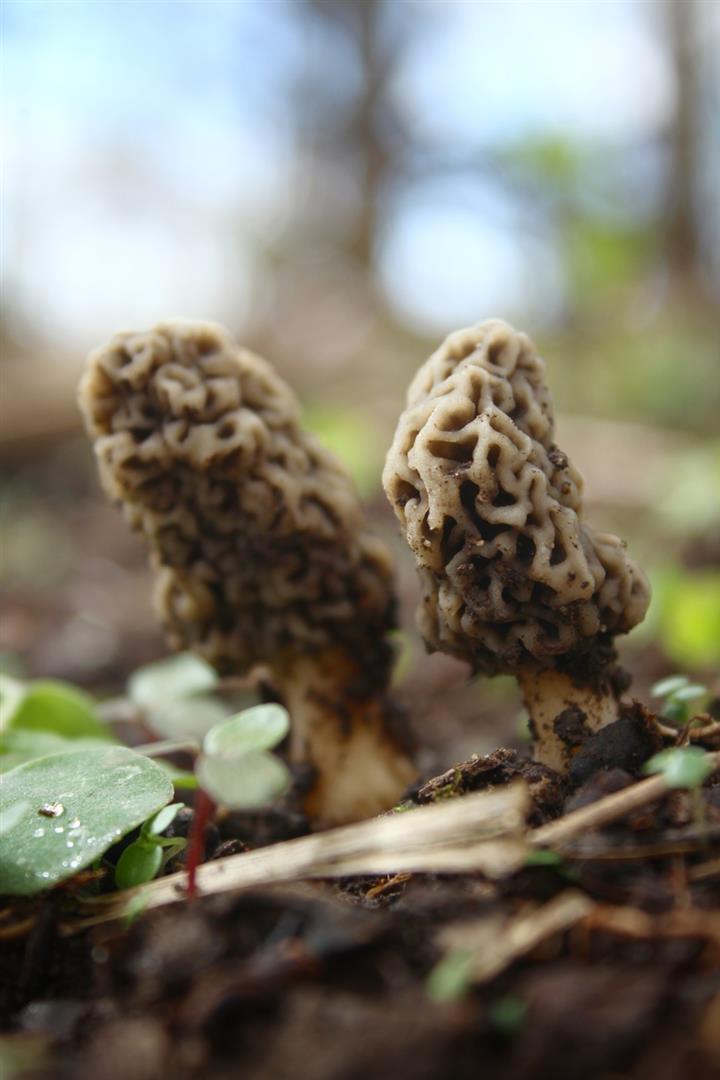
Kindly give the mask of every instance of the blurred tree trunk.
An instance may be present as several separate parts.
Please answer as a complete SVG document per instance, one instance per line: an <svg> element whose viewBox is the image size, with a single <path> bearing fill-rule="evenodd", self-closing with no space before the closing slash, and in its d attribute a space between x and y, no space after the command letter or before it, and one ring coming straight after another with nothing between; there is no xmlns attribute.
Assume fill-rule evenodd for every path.
<svg viewBox="0 0 720 1080"><path fill-rule="evenodd" d="M677 285L691 285L698 276L701 258L696 180L699 158L700 122L700 90L698 74L698 24L696 0L669 0L667 12L667 27L675 77L675 111L669 141L670 158L667 191L668 220L667 235L667 257L671 275Z"/></svg>

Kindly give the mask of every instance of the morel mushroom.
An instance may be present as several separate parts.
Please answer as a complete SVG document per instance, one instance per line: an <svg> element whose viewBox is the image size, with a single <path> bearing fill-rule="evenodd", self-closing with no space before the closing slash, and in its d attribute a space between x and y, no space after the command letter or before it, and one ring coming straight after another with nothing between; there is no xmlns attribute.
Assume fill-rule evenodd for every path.
<svg viewBox="0 0 720 1080"><path fill-rule="evenodd" d="M80 406L95 447L102 485L109 496L123 506L128 522L147 539L156 573L155 604L173 648L195 650L223 673L243 673L264 664L292 716L292 756L312 763L318 776L305 806L309 815L325 823L352 820L393 806L414 773L391 729L391 708L384 699L393 656L385 635L395 624L389 555L367 529L350 479L336 459L300 427L298 405L291 391L266 361L237 346L225 331L213 325L171 322L144 333L117 334L108 345L92 353L80 390Z"/></svg>
<svg viewBox="0 0 720 1080"><path fill-rule="evenodd" d="M617 537L594 532L582 519L582 478L555 443L552 403L544 378L545 366L528 337L501 321L492 320L451 334L416 374L385 465L384 486L416 559L422 585L418 624L429 649L443 651L468 661L479 674L516 674L530 715L537 759L562 772L568 768L570 750L581 738L618 719L618 685L613 639L643 620L649 601L649 586Z"/></svg>

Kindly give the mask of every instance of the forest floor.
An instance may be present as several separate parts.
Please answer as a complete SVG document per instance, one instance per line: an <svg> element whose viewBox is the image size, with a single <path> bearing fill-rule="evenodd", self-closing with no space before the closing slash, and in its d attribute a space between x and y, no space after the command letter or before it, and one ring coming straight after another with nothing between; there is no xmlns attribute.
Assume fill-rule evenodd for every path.
<svg viewBox="0 0 720 1080"><path fill-rule="evenodd" d="M115 923L64 936L62 890L0 909L0 1000L5 1036L0 1039L0 1072L42 1080L201 1078L341 1080L427 1080L441 1076L493 1080L704 1080L720 1076L720 779L705 786L705 813L700 826L689 793L672 790L594 830L560 853L539 853L520 869L494 879L479 873L400 873L286 884L198 898L140 914L130 925ZM144 553L111 509L79 501L63 524L74 570L53 569L52 587L41 591L22 575L6 601L2 648L24 658L28 674L62 677L105 692L118 692L130 670L165 651L148 611ZM412 802L425 804L503 787L522 777L530 793L529 825L536 828L637 783L643 754L623 739L591 775L568 781L527 762L529 748L517 737L518 698L506 683L469 684L463 665L438 656L412 664L397 697L408 713L424 779L411 794ZM209 860L303 836L309 825L291 800L267 813L227 814L209 830ZM656 647L632 653L633 691L647 704L647 686L668 668ZM412 589L403 584L404 608L412 609ZM704 745L720 751L717 732ZM53 559L64 558L55 536Z"/></svg>

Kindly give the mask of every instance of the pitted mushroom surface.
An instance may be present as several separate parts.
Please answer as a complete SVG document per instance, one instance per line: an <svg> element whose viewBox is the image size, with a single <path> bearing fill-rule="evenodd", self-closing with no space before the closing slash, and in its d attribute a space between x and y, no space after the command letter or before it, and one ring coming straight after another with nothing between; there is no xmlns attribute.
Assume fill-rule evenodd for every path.
<svg viewBox="0 0 720 1080"><path fill-rule="evenodd" d="M422 586L418 625L429 648L459 656L483 674L512 673L526 679L528 672L552 668L558 659L584 652L597 639L627 632L645 616L650 590L642 573L628 557L624 543L615 536L595 532L582 518L582 478L554 441L553 411L543 363L529 337L497 319L451 334L415 376L386 462L384 487L416 559ZM612 718L606 708L603 723Z"/></svg>
<svg viewBox="0 0 720 1080"><path fill-rule="evenodd" d="M192 648L224 672L245 672L258 664L268 664L297 721L296 744L306 744L324 783L332 784L331 772L352 769L352 725L369 728L359 737L369 760L374 752L368 730L375 731L379 758L376 781L368 779L367 804L384 809L399 795L411 771L386 734L374 698L387 686L391 657L384 635L395 625L392 569L388 553L367 528L350 478L337 460L301 427L296 397L267 362L236 345L228 333L215 325L171 322L144 333L121 333L92 354L80 389L80 403L96 452L102 484L109 496L121 504L130 524L145 535L156 572L155 605L174 648ZM364 808L332 806L326 792L316 814L336 820L364 813ZM345 737L341 738L342 716L334 716L349 682L355 693ZM389 755L398 761L397 776L387 777L381 761ZM327 702L313 713L308 699L313 693Z"/></svg>

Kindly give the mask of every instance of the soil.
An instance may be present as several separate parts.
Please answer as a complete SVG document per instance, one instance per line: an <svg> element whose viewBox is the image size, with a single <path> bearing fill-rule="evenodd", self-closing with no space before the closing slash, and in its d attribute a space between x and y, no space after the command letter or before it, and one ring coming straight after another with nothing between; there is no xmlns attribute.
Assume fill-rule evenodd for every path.
<svg viewBox="0 0 720 1080"><path fill-rule="evenodd" d="M194 900L138 916L130 926L104 926L65 938L58 931L65 895L62 889L37 900L0 905L0 1006L5 1037L0 1040L0 1072L14 1059L29 1080L149 1080L241 1077L245 1080L429 1080L440 1077L494 1080L708 1080L720 1076L720 782L704 787L705 828L698 830L689 796L679 791L581 839L570 857L536 861L505 880L493 883L479 874L382 876L286 886ZM659 744L652 717L639 706L575 757L569 779L527 760L528 748L514 736L518 697L500 681L469 684L465 667L440 656L417 662L396 695L410 715L425 779L410 796L421 805L525 779L533 801L528 823L534 828L636 781L640 762ZM58 581L51 604L25 584L10 594L1 646L24 656L29 674L56 675L116 693L133 667L165 651L147 611L145 555L111 511L79 503L66 524L75 550L89 552L80 573ZM429 991L428 978L444 954L437 935L468 922L497 926L499 939L510 921L574 892L593 901L592 910L568 929L548 932L534 947L507 956L490 977L459 987L456 998L439 1002ZM207 856L216 858L302 835L309 827L295 802L266 813L226 815L209 832ZM635 692L645 700L647 684L668 670L661 655L650 646L632 657ZM409 626L415 598L409 589L402 600ZM187 832L193 815L187 810L172 827ZM87 626L74 613L91 613ZM720 749L717 734L706 748Z"/></svg>
<svg viewBox="0 0 720 1080"><path fill-rule="evenodd" d="M2 914L7 941L0 971L5 1027L14 1036L9 1045L40 1056L26 1076L53 1080L189 1077L337 1080L371 1077L416 1080L441 1076L498 1078L673 1080L684 1073L698 1080L720 1076L720 793L720 784L706 788L705 838L698 835L687 795L679 792L592 835L589 850L571 859L530 866L497 884L478 875L399 875L270 888L182 903L138 917L128 929L111 925L66 938L57 933L63 893L9 906ZM550 933L529 951L508 959L494 977L466 987L455 1000L432 1000L427 979L442 955L438 933L471 920L508 920L571 890L597 901L589 916L567 931ZM471 759L420 785L412 797L420 805L525 778L533 798L531 825L541 824L634 782L635 739L620 732L606 744L609 760L583 782L568 781L510 749ZM215 824L207 839L211 859L302 834L308 826L291 804L267 814L231 814ZM173 827L188 830L190 810Z"/></svg>

